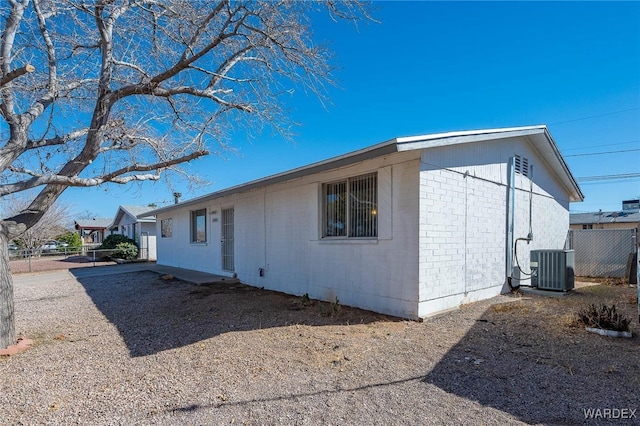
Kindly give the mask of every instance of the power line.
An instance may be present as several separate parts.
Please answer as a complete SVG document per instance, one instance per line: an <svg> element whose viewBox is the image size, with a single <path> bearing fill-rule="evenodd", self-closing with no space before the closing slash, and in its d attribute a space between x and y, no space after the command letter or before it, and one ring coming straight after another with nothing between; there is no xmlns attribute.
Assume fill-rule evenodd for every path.
<svg viewBox="0 0 640 426"><path fill-rule="evenodd" d="M613 151L595 152L591 153L575 154L568 155L564 155L564 157L568 157L589 156L598 155L611 154L618 153L631 152L640 151L640 148L638 149L621 150Z"/></svg>
<svg viewBox="0 0 640 426"><path fill-rule="evenodd" d="M585 117L569 120L554 123L550 123L548 124L549 126L554 125L556 125L568 123L585 120L595 118L611 115L627 112L631 111L640 110L640 107L637 107L633 108L605 113L602 114Z"/></svg>
<svg viewBox="0 0 640 426"><path fill-rule="evenodd" d="M576 148L564 149L560 151L564 152L573 151L591 148L597 148L609 146L622 145L633 143L637 143L640 142L640 140L632 140L632 141L616 143L604 144L587 146Z"/></svg>
<svg viewBox="0 0 640 426"><path fill-rule="evenodd" d="M585 187L593 185L604 185L608 184L621 185L625 183L631 183L640 179L640 176L635 178L622 179L614 180L596 181L580 182L579 183L581 187Z"/></svg>
<svg viewBox="0 0 640 426"><path fill-rule="evenodd" d="M640 173L628 173L624 174L619 174L607 175L593 176L577 177L576 180L583 182L588 182L608 180L621 179L627 179L636 178L640 177Z"/></svg>

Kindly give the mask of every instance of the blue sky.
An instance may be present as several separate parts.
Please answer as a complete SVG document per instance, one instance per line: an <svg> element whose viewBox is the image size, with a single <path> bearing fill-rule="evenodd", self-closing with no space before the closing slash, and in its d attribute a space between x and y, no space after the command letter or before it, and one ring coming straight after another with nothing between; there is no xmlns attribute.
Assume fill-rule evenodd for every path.
<svg viewBox="0 0 640 426"><path fill-rule="evenodd" d="M338 69L334 76L339 86L328 89L330 104L323 106L316 97L297 91L286 103L293 120L301 124L292 143L269 133L249 143L242 134L231 138L241 155L211 156L196 161L188 169L213 183L192 193L183 188L183 200L338 155L396 137L460 130L546 124L576 177L609 175L640 172L640 151L581 156L586 153L640 149L640 2L376 2L374 15L381 23L364 23L357 27L321 17L314 28L317 39L330 43ZM119 204L139 204L171 202L171 192L162 181L127 187L113 185L97 188L69 188L60 199L79 213L87 210L99 217L113 217ZM640 197L640 178L582 183L585 202L572 204L572 211L619 210L622 200Z"/></svg>

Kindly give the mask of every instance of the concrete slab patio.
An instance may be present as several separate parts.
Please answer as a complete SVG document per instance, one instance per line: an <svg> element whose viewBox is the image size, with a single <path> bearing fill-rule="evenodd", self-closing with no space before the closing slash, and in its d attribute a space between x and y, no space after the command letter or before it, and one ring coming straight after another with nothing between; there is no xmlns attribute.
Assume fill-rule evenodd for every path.
<svg viewBox="0 0 640 426"><path fill-rule="evenodd" d="M227 277L203 272L161 265L151 262L144 262L142 263L136 263L120 264L104 266L98 266L91 268L86 268L70 269L70 272L76 277L87 277L138 272L149 271L154 272L160 275L171 275L176 278L189 283L198 285L222 283L235 283L240 282L235 278Z"/></svg>
<svg viewBox="0 0 640 426"><path fill-rule="evenodd" d="M160 265L153 262L118 263L111 261L102 261L94 262L86 256L65 257L61 256L46 256L48 257L12 260L10 265L14 278L26 275L57 271L61 272L72 271L72 275L79 277L87 277L145 271L151 271L163 275L171 275L178 279L197 285L221 283L237 283L238 279L196 271Z"/></svg>

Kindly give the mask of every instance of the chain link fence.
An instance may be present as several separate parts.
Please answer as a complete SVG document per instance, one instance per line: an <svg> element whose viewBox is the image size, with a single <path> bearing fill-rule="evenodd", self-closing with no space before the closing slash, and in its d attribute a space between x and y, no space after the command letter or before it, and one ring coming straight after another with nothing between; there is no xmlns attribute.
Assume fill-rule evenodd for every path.
<svg viewBox="0 0 640 426"><path fill-rule="evenodd" d="M12 272L22 273L27 272L39 272L47 270L64 269L75 267L98 266L102 266L116 263L112 257L116 249L99 249L101 243L96 244L85 244L81 248L61 247L54 249L20 249L10 248L8 252ZM148 243L146 243L144 248L139 248L137 259L149 261L149 254Z"/></svg>
<svg viewBox="0 0 640 426"><path fill-rule="evenodd" d="M116 263L109 257L113 252L113 250L101 250L84 247L80 249L73 249L63 248L55 250L9 250L10 268L12 273L38 272L54 270L61 270L80 267L99 266L114 264Z"/></svg>
<svg viewBox="0 0 640 426"><path fill-rule="evenodd" d="M566 249L573 249L575 253L575 276L603 277L613 277L628 278L630 257L637 251L637 229L586 229L584 230L570 230L567 237Z"/></svg>
<svg viewBox="0 0 640 426"><path fill-rule="evenodd" d="M53 248L21 249L9 247L8 251L10 263L10 268L13 273L38 272L53 270L59 270L79 267L96 266L102 266L118 263L111 257L116 250L112 249L100 249L101 243L94 244L86 244L79 248L66 247L60 246ZM149 236L144 234L142 237L141 246L138 250L137 261L150 261Z"/></svg>

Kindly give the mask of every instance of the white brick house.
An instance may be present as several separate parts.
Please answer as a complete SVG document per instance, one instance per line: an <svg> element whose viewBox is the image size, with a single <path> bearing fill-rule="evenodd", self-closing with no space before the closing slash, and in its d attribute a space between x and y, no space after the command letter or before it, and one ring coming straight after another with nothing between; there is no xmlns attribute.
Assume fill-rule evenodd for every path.
<svg viewBox="0 0 640 426"><path fill-rule="evenodd" d="M569 203L584 197L545 126L503 129L457 132L395 139L365 149L156 210L158 231L157 250L159 264L236 276L245 284L326 300L407 318L425 317L467 302L493 297L504 291L511 269L514 239L534 234L530 244L519 242L518 255L522 268L528 269L529 249L562 249L569 226Z"/></svg>

